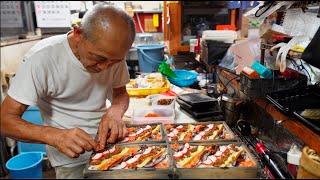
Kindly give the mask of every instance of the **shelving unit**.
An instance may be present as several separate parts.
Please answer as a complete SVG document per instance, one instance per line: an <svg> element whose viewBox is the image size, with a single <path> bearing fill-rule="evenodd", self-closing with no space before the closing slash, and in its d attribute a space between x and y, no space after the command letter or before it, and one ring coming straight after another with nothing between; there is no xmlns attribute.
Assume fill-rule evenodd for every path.
<svg viewBox="0 0 320 180"><path fill-rule="evenodd" d="M152 14L158 13L162 13L162 10L133 10L134 13L154 13Z"/></svg>

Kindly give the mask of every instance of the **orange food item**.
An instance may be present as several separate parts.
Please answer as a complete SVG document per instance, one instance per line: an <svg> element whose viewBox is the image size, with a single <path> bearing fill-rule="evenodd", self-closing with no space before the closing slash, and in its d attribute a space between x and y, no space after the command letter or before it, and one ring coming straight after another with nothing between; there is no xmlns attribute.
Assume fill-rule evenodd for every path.
<svg viewBox="0 0 320 180"><path fill-rule="evenodd" d="M190 132L186 134L183 140L191 140L192 138L192 132Z"/></svg>
<svg viewBox="0 0 320 180"><path fill-rule="evenodd" d="M225 139L231 139L233 137L229 134L226 134L225 137Z"/></svg>
<svg viewBox="0 0 320 180"><path fill-rule="evenodd" d="M168 162L162 161L164 162L161 162L154 166L156 168L164 168L169 167L169 166Z"/></svg>
<svg viewBox="0 0 320 180"><path fill-rule="evenodd" d="M111 161L108 162L104 165L99 168L99 170L108 170L112 165L120 160L124 157L133 153L136 153L138 150L138 148L131 148L127 153L120 155L119 154L112 156L112 157Z"/></svg>
<svg viewBox="0 0 320 180"><path fill-rule="evenodd" d="M197 125L194 130L194 132L199 132L200 131L200 127L201 129L203 125Z"/></svg>
<svg viewBox="0 0 320 180"><path fill-rule="evenodd" d="M172 145L172 149L178 149L179 148L179 144L175 143Z"/></svg>
<svg viewBox="0 0 320 180"><path fill-rule="evenodd" d="M155 113L149 113L144 117L160 117L160 115Z"/></svg>
<svg viewBox="0 0 320 180"><path fill-rule="evenodd" d="M239 164L240 167L251 167L255 165L255 163L250 159L245 161L244 161L240 163Z"/></svg>
<svg viewBox="0 0 320 180"><path fill-rule="evenodd" d="M171 124L167 124L166 127L167 132L169 130L173 127Z"/></svg>
<svg viewBox="0 0 320 180"><path fill-rule="evenodd" d="M155 140L161 140L162 136L161 133L158 133L155 138Z"/></svg>
<svg viewBox="0 0 320 180"><path fill-rule="evenodd" d="M129 138L129 142L135 141L136 139L136 137L131 137L133 136L129 137L127 138Z"/></svg>
<svg viewBox="0 0 320 180"><path fill-rule="evenodd" d="M196 167L198 162L199 161L201 156L204 151L203 152L198 154L199 155L194 156L191 162L187 164L186 164L184 168L189 168Z"/></svg>

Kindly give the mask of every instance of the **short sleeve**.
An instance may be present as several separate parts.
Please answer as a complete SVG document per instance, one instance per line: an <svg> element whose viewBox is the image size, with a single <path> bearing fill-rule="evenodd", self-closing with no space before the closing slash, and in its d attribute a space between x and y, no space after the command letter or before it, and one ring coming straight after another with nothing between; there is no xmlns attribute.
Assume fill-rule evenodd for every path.
<svg viewBox="0 0 320 180"><path fill-rule="evenodd" d="M130 82L129 74L126 61L124 61L126 60L122 61L116 69L114 74L113 79L112 88L118 88L126 85L126 84Z"/></svg>
<svg viewBox="0 0 320 180"><path fill-rule="evenodd" d="M45 95L48 87L47 78L46 72L43 65L41 65L41 58L39 57L32 56L27 59L25 58L18 68L16 74L13 78L8 91L8 95L12 98L21 103L27 105L36 105L39 98Z"/></svg>

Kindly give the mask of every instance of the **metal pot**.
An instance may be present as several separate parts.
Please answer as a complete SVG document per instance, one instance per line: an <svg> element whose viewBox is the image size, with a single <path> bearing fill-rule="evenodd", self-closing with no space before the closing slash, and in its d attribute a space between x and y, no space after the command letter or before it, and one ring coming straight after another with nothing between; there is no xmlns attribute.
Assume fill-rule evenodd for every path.
<svg viewBox="0 0 320 180"><path fill-rule="evenodd" d="M225 120L228 125L234 126L238 120L239 118L242 106L242 102L243 103L240 99L231 97L227 95L222 95L222 97L220 103L221 109Z"/></svg>

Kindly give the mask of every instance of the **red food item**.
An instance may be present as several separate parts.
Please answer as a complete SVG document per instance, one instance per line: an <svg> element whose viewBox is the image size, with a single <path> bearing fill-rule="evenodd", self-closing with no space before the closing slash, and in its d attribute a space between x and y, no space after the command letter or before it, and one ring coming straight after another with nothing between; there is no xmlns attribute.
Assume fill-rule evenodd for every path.
<svg viewBox="0 0 320 180"><path fill-rule="evenodd" d="M155 113L149 113L144 117L160 117L160 115Z"/></svg>
<svg viewBox="0 0 320 180"><path fill-rule="evenodd" d="M168 90L164 92L161 92L160 94L168 96L177 96L177 95L174 91Z"/></svg>

